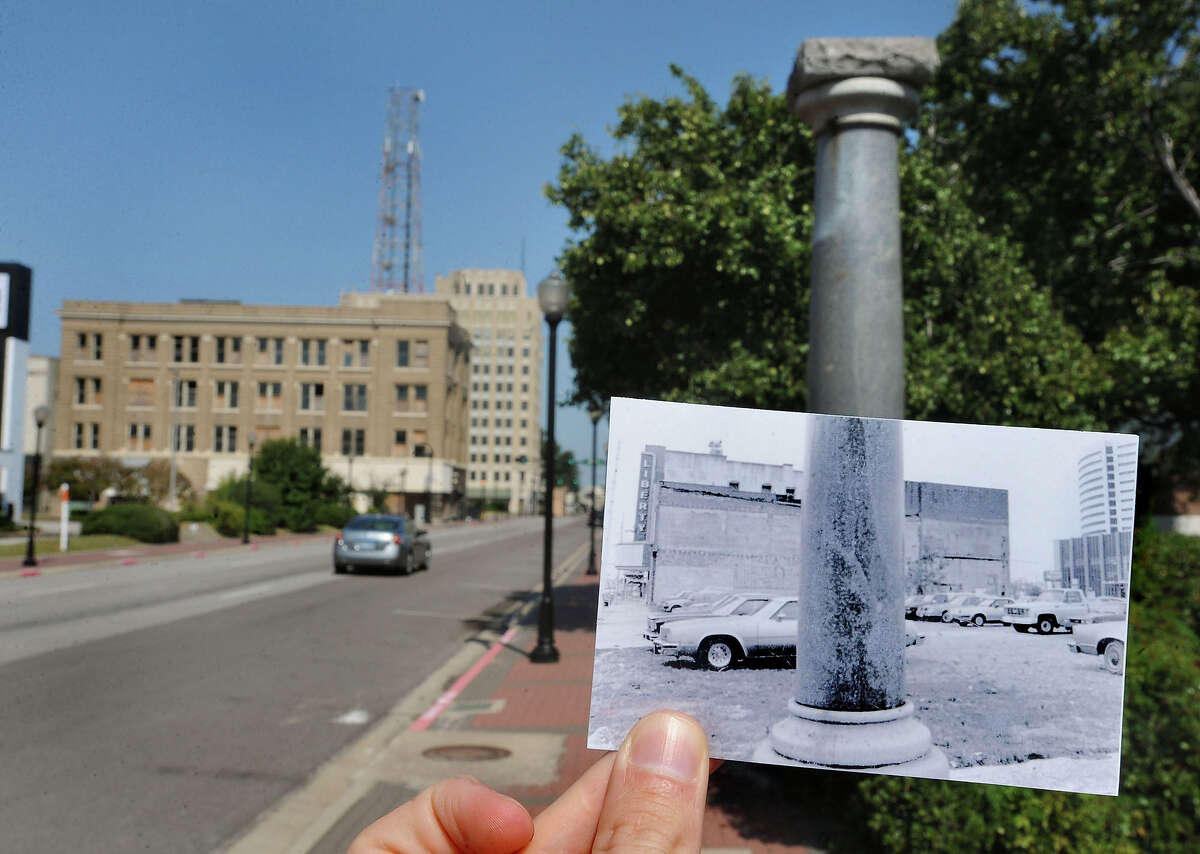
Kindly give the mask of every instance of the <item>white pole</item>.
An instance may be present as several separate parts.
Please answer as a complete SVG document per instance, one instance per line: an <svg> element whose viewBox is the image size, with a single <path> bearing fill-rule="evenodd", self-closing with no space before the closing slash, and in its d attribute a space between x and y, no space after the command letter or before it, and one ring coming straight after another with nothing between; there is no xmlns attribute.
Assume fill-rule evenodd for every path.
<svg viewBox="0 0 1200 854"><path fill-rule="evenodd" d="M60 501L60 533L59 540L60 552L65 552L68 550L70 506L69 505L69 485L65 482L60 485L59 493Z"/></svg>

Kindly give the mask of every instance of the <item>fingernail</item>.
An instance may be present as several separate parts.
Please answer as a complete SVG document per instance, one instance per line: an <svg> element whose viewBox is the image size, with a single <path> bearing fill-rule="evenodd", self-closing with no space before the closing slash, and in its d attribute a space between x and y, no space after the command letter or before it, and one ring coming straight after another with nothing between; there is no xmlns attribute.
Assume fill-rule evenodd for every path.
<svg viewBox="0 0 1200 854"><path fill-rule="evenodd" d="M694 782L699 778L705 745L703 733L687 720L673 715L657 714L639 722L632 733L629 756L631 764L647 770L685 782Z"/></svg>

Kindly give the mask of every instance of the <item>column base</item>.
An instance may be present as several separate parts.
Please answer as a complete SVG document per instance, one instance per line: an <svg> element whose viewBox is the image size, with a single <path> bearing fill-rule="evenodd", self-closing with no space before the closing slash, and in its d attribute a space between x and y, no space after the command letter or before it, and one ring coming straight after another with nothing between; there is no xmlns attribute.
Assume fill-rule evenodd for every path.
<svg viewBox="0 0 1200 854"><path fill-rule="evenodd" d="M754 761L772 764L924 777L943 778L948 776L949 764L944 754L933 746L930 731L913 716L914 708L908 701L893 709L866 712L834 711L807 706L792 699L789 704L790 716L773 725L769 736L758 745L753 756Z"/></svg>

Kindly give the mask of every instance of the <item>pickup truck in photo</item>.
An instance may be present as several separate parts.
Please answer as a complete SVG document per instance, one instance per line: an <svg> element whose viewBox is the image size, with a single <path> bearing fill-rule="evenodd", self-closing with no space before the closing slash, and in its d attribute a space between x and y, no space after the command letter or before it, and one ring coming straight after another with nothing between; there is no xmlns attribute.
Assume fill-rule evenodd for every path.
<svg viewBox="0 0 1200 854"><path fill-rule="evenodd" d="M1088 598L1082 590L1067 588L1050 588L1033 598L1021 599L1006 606L1004 622L1012 625L1017 632L1035 631L1040 634L1049 634L1059 629L1071 632L1073 625L1090 619L1098 614L1112 614L1116 608L1110 601L1100 602Z"/></svg>

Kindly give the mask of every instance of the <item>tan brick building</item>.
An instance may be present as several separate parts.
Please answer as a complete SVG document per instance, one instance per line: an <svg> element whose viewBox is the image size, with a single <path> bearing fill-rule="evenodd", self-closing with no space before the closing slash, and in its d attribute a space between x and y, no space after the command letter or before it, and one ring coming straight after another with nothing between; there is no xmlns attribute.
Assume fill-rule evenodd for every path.
<svg viewBox="0 0 1200 854"><path fill-rule="evenodd" d="M393 508L413 512L431 502L435 516L458 514L465 494L470 340L447 300L429 295L349 293L335 307L246 305L230 301L185 300L178 303L144 303L68 300L61 307L62 339L55 418L55 456L107 454L133 465L171 456L171 436L175 436L177 467L201 490L213 489L226 475L245 472L251 431L258 441L290 436L321 450L326 467L352 482L355 489L385 488Z"/></svg>
<svg viewBox="0 0 1200 854"><path fill-rule="evenodd" d="M469 328L473 343L469 399L468 495L476 506L506 504L510 513L534 513L540 491L540 414L543 341L542 332L543 317L535 297L528 296L526 279L520 271L467 269L436 277L436 295L449 300L463 326Z"/></svg>

